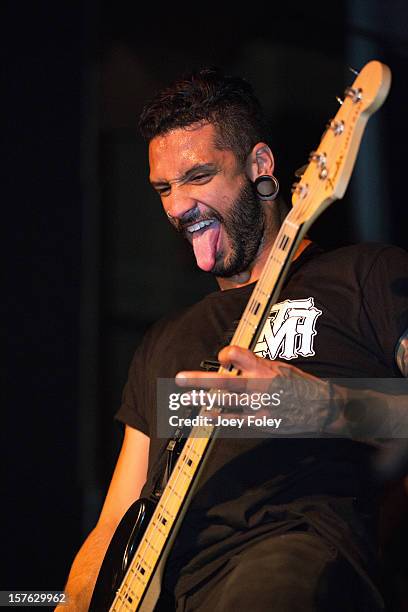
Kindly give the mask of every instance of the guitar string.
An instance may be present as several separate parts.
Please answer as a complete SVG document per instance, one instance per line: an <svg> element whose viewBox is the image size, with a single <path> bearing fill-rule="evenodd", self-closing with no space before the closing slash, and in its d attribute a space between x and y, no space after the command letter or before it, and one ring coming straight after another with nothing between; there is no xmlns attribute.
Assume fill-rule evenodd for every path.
<svg viewBox="0 0 408 612"><path fill-rule="evenodd" d="M274 261L278 260L278 264L282 262L276 257L276 253L279 253L280 235L284 233L283 229L286 222L292 211L295 219L299 221L309 204L308 200L311 200L317 190L312 188L304 198L300 205L294 207L286 218L281 228L271 249L271 251L268 257L268 261L261 274L260 279L260 283L258 282L253 293L254 298L263 291L257 285L262 284L262 280L265 280L267 274L266 271L269 261ZM180 468L173 484L175 489L180 476L184 476L184 480L183 485L192 481L190 477L183 474L183 468L187 463L188 461L192 460L188 453L193 454L195 449L194 448L196 442L199 437L194 435L196 431L204 433L204 428L200 427L194 427L188 439L193 441L190 447L181 459ZM129 593L133 591L133 585L137 578L137 574L131 577L131 579L123 596L123 602L119 602L120 606L125 606L128 611L126 600ZM136 551L134 559L138 553L139 557L138 563L145 565L145 556L150 544L147 542L144 548L140 552ZM330 155L333 156L333 151L341 147L343 139L335 137L331 146ZM237 336L234 340L239 344L245 332L245 320L244 325L240 326L240 329L237 329ZM345 115L344 121L346 126L345 118L347 120L353 109L353 104L349 104L349 109L346 113L344 106L339 110L343 111L342 115ZM168 512L166 513L171 514L166 508L166 505L172 496L168 494L166 501L161 504L162 513ZM211 426L210 435L201 455L202 457L211 439L211 436L214 432L215 426ZM159 528L154 524L150 539L152 541L155 534L155 531L160 534ZM112 607L111 609L116 611L115 603L119 596L119 594L122 589L120 589L112 603ZM124 579L125 582L128 575L133 564L133 560ZM318 147L319 150L323 142L324 137ZM142 596L147 586L144 586L141 596ZM218 373L223 369L221 365L217 373ZM173 521L177 518L173 515L172 519ZM252 294L251 297L248 304L252 301ZM194 478L194 473L191 477ZM137 606L140 604L137 601ZM248 306L247 306L245 310L247 310ZM146 540L145 536L143 540ZM130 608L131 611L134 608ZM339 116L340 112L337 113ZM244 318L245 316L245 311L244 312ZM176 467L179 462L178 460ZM121 608L119 608L119 612Z"/></svg>

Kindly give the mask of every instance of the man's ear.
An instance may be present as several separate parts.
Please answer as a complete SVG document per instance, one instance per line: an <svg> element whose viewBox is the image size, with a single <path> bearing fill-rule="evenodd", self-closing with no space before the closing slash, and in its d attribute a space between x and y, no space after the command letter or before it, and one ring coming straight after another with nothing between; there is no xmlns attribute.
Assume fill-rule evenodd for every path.
<svg viewBox="0 0 408 612"><path fill-rule="evenodd" d="M260 142L254 146L246 161L246 172L249 179L253 182L260 176L265 175L273 175L274 167L274 158L271 149L267 144Z"/></svg>

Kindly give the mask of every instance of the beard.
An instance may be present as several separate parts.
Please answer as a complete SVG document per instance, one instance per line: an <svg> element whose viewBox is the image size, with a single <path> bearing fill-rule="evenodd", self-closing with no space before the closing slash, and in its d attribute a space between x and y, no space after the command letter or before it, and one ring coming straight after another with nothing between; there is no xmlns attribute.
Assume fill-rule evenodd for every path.
<svg viewBox="0 0 408 612"><path fill-rule="evenodd" d="M245 271L254 260L261 244L264 230L265 216L263 208L254 193L251 182L247 181L236 198L230 210L221 220L230 242L230 253L226 256L222 249L217 255L215 264L211 272L220 277L229 277Z"/></svg>
<svg viewBox="0 0 408 612"><path fill-rule="evenodd" d="M184 234L186 226L191 223L207 219L216 219L223 227L229 239L230 247L230 252L227 256L223 250L217 253L215 263L211 271L214 275L221 277L229 277L245 271L253 261L256 256L262 241L265 222L265 214L262 206L255 194L251 183L248 179L231 206L230 210L223 215L214 210L203 217L197 209L189 211L184 215L183 220L171 219L170 221L177 231Z"/></svg>

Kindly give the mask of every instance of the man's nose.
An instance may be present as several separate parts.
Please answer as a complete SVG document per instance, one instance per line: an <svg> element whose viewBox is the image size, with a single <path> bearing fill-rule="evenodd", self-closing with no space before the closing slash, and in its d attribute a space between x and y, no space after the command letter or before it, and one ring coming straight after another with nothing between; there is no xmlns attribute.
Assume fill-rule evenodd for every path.
<svg viewBox="0 0 408 612"><path fill-rule="evenodd" d="M191 211L196 207L196 203L195 199L190 197L186 194L181 193L174 190L174 192L163 200L164 205L167 213L169 217L181 220L185 215Z"/></svg>

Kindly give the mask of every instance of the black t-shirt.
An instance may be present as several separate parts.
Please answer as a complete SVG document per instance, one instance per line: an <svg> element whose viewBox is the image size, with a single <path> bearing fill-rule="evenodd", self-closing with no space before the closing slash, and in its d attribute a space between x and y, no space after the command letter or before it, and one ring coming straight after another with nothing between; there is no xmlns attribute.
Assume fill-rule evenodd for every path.
<svg viewBox="0 0 408 612"><path fill-rule="evenodd" d="M169 564L184 577L180 591L186 590L203 578L217 559L240 547L250 537L258 537L283 525L289 528L299 524L311 525L337 544L358 564L361 554L355 547L355 540L366 540L365 528L359 519L369 514L373 497L368 461L372 451L367 446L347 440L275 439L217 439L199 482L197 491L185 518ZM292 264L278 303L272 310L254 350L261 357L286 360L298 368L322 378L354 377L369 378L402 376L395 364L394 351L399 338L408 326L408 254L400 248L366 243L325 253L313 244ZM148 478L141 495L148 496L156 483L162 460L165 443L156 437L156 378L172 378L179 370L197 370L203 359L215 359L221 346L227 345L255 285L240 288L212 293L190 308L156 323L147 333L132 362L117 419L149 435L151 439Z"/></svg>

